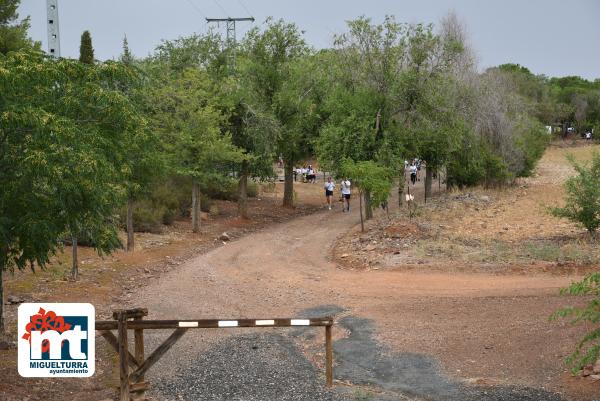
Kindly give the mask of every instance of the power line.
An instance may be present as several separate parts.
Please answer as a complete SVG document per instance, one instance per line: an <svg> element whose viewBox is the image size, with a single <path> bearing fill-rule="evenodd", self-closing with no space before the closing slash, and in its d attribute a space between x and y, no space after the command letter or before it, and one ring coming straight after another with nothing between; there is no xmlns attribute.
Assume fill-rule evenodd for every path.
<svg viewBox="0 0 600 401"><path fill-rule="evenodd" d="M230 15L224 8L217 0L213 0L214 3L222 10L224 14L228 16Z"/></svg>
<svg viewBox="0 0 600 401"><path fill-rule="evenodd" d="M202 12L200 8L195 5L192 1L193 0L186 0L191 6L205 18L207 18L205 14Z"/></svg>
<svg viewBox="0 0 600 401"><path fill-rule="evenodd" d="M249 10L242 1L243 0L237 0L238 2L242 7L248 15L253 15L253 13L249 11Z"/></svg>

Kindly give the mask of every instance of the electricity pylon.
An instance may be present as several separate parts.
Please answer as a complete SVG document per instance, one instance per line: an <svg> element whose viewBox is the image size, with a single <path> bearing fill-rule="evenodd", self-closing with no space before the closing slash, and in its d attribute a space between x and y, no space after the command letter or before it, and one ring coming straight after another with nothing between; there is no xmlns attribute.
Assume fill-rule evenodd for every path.
<svg viewBox="0 0 600 401"><path fill-rule="evenodd" d="M236 18L228 17L226 18L206 18L207 23L214 22L225 22L227 30L226 33L226 40L228 52L228 67L231 73L235 72L236 56L236 22L243 21L255 21L254 17L248 17Z"/></svg>

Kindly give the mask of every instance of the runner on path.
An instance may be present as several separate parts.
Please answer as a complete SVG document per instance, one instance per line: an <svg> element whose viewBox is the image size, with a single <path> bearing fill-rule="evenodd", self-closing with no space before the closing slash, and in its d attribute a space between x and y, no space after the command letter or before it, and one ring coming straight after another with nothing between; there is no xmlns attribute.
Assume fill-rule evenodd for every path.
<svg viewBox="0 0 600 401"><path fill-rule="evenodd" d="M413 185L415 185L417 178L417 167L413 162L410 167L409 169L410 171L410 178Z"/></svg>
<svg viewBox="0 0 600 401"><path fill-rule="evenodd" d="M329 211L330 209L331 211L332 205L333 192L335 188L335 184L332 180L332 176L329 176L326 183L324 184L326 199Z"/></svg>
<svg viewBox="0 0 600 401"><path fill-rule="evenodd" d="M351 183L347 178L341 181L341 191L343 199L343 212L350 211L350 205L351 191L350 186L351 188Z"/></svg>

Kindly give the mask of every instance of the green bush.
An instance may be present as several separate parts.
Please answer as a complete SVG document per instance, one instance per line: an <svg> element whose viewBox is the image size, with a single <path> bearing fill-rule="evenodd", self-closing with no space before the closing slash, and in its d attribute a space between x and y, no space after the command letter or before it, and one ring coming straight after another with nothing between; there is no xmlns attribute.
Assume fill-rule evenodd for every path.
<svg viewBox="0 0 600 401"><path fill-rule="evenodd" d="M163 181L155 183L150 194L138 200L134 204L134 231L139 232L150 232L157 233L162 230L162 225L170 225L179 217L184 217L189 214L189 210L191 206L191 182L177 177L170 177ZM126 216L127 210L125 205L119 210L119 216L122 228L126 230Z"/></svg>
<svg viewBox="0 0 600 401"><path fill-rule="evenodd" d="M567 358L567 363L573 366L572 372L576 373L586 365L593 364L600 358L600 282L600 272L595 272L587 275L582 281L573 283L570 287L561 290L561 294L566 295L591 296L591 298L585 307L567 307L559 310L550 317L551 321L560 318L571 318L570 324L578 324L582 323L592 325L593 328L577 345L574 353Z"/></svg>
<svg viewBox="0 0 600 401"><path fill-rule="evenodd" d="M520 125L520 128L523 132L517 145L518 149L522 152L523 162L521 170L517 172L517 176L522 177L530 176L533 172L536 164L542 156L551 139L551 135L548 135L544 127L538 122L532 120L528 120Z"/></svg>
<svg viewBox="0 0 600 401"><path fill-rule="evenodd" d="M149 198L135 203L133 214L133 221L134 231L139 232L162 233L164 216L167 210L166 206L156 206Z"/></svg>
<svg viewBox="0 0 600 401"><path fill-rule="evenodd" d="M212 180L203 184L202 192L212 199L215 199L231 201L238 201L238 180L231 178L224 178L217 180Z"/></svg>
<svg viewBox="0 0 600 401"><path fill-rule="evenodd" d="M487 144L474 137L470 137L468 142L464 144L462 148L450 154L450 156L446 166L448 174L447 181L448 186L461 188L483 184L486 187L497 187L503 185L512 179L512 175L508 170L507 166L500 156L494 153Z"/></svg>
<svg viewBox="0 0 600 401"><path fill-rule="evenodd" d="M207 194L201 193L200 200L200 209L202 212L209 213L212 206L214 202Z"/></svg>
<svg viewBox="0 0 600 401"><path fill-rule="evenodd" d="M259 186L257 182L253 181L249 181L248 184L247 189L247 193L248 197L253 198L257 197L258 195L259 190Z"/></svg>
<svg viewBox="0 0 600 401"><path fill-rule="evenodd" d="M489 151L485 150L481 155L484 174L484 185L486 188L503 186L505 184L510 180L511 176L510 172L509 172L505 162L498 156Z"/></svg>
<svg viewBox="0 0 600 401"><path fill-rule="evenodd" d="M472 136L465 140L461 148L455 151L450 154L446 165L447 173L447 186L462 188L468 186L474 186L479 184L483 179L485 175L485 169L482 162L481 153L485 150L476 138Z"/></svg>
<svg viewBox="0 0 600 401"><path fill-rule="evenodd" d="M580 224L587 229L590 234L594 234L600 225L600 154L594 153L592 157L592 161L591 165L580 164L576 162L571 154L568 158L578 174L570 178L566 181L564 185L566 192L565 206L561 208L557 207L550 208L550 213L558 217L566 218Z"/></svg>

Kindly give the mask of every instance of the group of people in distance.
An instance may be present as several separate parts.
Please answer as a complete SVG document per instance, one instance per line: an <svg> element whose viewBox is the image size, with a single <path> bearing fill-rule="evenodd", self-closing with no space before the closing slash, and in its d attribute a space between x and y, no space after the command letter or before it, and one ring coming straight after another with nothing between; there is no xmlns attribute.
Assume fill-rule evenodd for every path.
<svg viewBox="0 0 600 401"><path fill-rule="evenodd" d="M316 170L309 164L308 166L300 167L296 167L293 169L294 181L297 181L299 176L302 182L316 183Z"/></svg>
<svg viewBox="0 0 600 401"><path fill-rule="evenodd" d="M341 180L340 186L341 196L343 204L342 212L350 212L351 185L349 178L345 178ZM333 180L330 175L324 185L326 200L328 209L331 210L333 205L333 197L336 184Z"/></svg>

